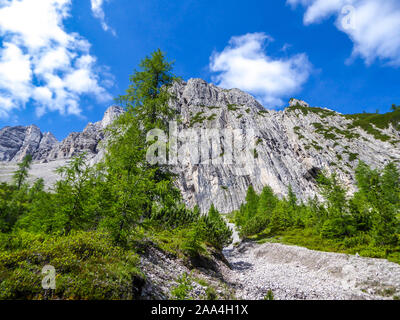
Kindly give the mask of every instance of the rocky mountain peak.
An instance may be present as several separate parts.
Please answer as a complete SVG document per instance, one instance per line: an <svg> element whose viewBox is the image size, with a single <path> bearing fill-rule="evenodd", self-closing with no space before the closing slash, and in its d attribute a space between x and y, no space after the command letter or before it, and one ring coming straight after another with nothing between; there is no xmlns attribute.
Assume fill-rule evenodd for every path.
<svg viewBox="0 0 400 320"><path fill-rule="evenodd" d="M173 87L172 90L178 98L178 103L182 106L206 106L241 105L246 105L247 108L253 108L257 110L264 110L263 106L251 95L238 89L224 89L208 83L202 79L192 78L185 82L176 82Z"/></svg>
<svg viewBox="0 0 400 320"><path fill-rule="evenodd" d="M119 116L124 112L124 109L118 106L111 106L106 111L102 119L95 123L89 123L82 132L74 132L70 134L60 143L51 150L46 160L53 160L68 159L83 152L87 153L89 158L96 156L100 151L99 144L104 138L104 129L114 121Z"/></svg>
<svg viewBox="0 0 400 320"><path fill-rule="evenodd" d="M282 111L267 110L252 96L238 89L226 89L220 88L201 79L191 79L186 82L177 82L170 88L176 98L170 105L180 113L180 120L177 129L179 154L181 161L172 168L178 176L177 183L182 191L183 197L189 206L199 205L202 212L206 212L213 203L220 212L230 212L237 209L244 200L248 186L252 185L258 193L268 184L279 196L286 196L289 185L302 200L315 196L318 192L315 179L320 171L335 172L350 191L354 191L354 170L360 159L372 167L382 167L390 161L400 163L400 132L391 127L381 128L371 125L368 130L360 126L349 117L328 109L312 108L305 101L293 99L289 102L289 107ZM0 162L19 161L27 152L33 152L34 159L40 162L47 162L39 168L42 173L47 167L52 168L53 160L64 161L82 152L87 152L91 164L100 161L105 153L101 141L106 139L103 129L125 111L121 107L113 106L106 111L102 120L95 123L89 123L83 131L72 133L59 144L51 134L41 134L37 127L7 127L0 130ZM200 140L204 139L201 130L212 128L221 131L234 129L239 131L239 140L248 141L254 148L248 161L252 163L250 170L233 163L227 164L220 160L228 154L229 146L224 145L224 136L220 136L221 145L217 146L206 141L207 150L201 155L210 155L209 161L192 162L191 157L194 153L201 151L199 145L191 149L185 148L185 137L188 132L194 131ZM46 177L53 173L47 172Z"/></svg>
<svg viewBox="0 0 400 320"><path fill-rule="evenodd" d="M291 98L289 102L289 106L292 107L299 105L303 107L310 107L310 105L306 102L302 100L297 100L299 99Z"/></svg>
<svg viewBox="0 0 400 320"><path fill-rule="evenodd" d="M39 160L46 157L51 149L58 143L57 139L50 133L42 133L36 125L25 126L6 127L0 130L0 161L6 161L19 162L28 154L32 155L34 160Z"/></svg>
<svg viewBox="0 0 400 320"><path fill-rule="evenodd" d="M124 109L122 107L114 105L109 107L104 114L103 118L100 122L102 129L104 129L109 125L117 118L123 113L124 113Z"/></svg>

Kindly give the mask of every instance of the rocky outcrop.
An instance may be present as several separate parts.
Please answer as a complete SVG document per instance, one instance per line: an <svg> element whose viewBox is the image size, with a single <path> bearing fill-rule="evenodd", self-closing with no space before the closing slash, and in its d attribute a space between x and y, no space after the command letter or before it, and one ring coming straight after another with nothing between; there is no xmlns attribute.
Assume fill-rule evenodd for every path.
<svg viewBox="0 0 400 320"><path fill-rule="evenodd" d="M299 100L291 100L291 107L282 111L266 110L251 96L237 89L225 90L209 84L200 79L192 79L185 83L174 85L174 92L177 97L175 105L181 115L182 123L177 130L214 128L240 131L239 139L254 144L254 156L246 159L251 165L244 168L235 164L216 164L219 157L225 157L223 150L213 151L210 145L208 154L213 153L211 164L199 164L183 163L174 168L180 177L180 184L187 202L192 205L198 204L202 211L207 211L212 202L221 212L230 212L237 209L244 200L247 188L251 184L259 193L265 185L269 185L281 196L286 195L289 184L300 198L306 199L317 194L315 178L322 169L330 173L337 172L339 177L348 187L350 191L354 191L354 169L360 159L373 167L381 167L390 161L400 161L399 132L391 128L383 131L392 138L387 141L378 140L359 127L352 128L352 121L340 114L327 109L309 108L308 104ZM184 157L189 158L193 151L189 149ZM186 153L182 149L179 154Z"/></svg>
<svg viewBox="0 0 400 320"><path fill-rule="evenodd" d="M212 203L223 213L238 209L244 198L250 183L259 193L265 185L270 185L279 196L286 195L289 184L300 198L305 200L318 194L315 179L321 169L331 173L335 171L350 191L354 191L354 169L360 159L373 167L381 167L391 161L400 163L400 134L392 125L385 129L374 128L387 138L383 141L354 124L352 119L328 109L312 108L304 101L293 99L289 102L289 107L282 111L266 110L252 96L237 89L228 90L217 87L200 79L191 79L187 82L176 83L171 89L176 97L171 106L177 110L181 117L177 125L178 145L177 164L172 163L170 168L178 174L177 182L189 207L197 204L204 213ZM6 127L0 131L0 161L4 161L2 171L6 170L4 163L11 161L18 161L24 154L32 152L36 161L43 162L63 161L82 152L87 152L91 163L96 163L103 157L104 150L100 142L105 139L104 128L123 112L122 108L114 106L108 109L102 121L91 123L80 133L72 133L60 143L54 142L50 136L42 135L37 127ZM192 132L201 141L187 148L187 135ZM242 154L244 161L226 161L232 153L232 149ZM214 129L218 133L210 140L204 133L206 129ZM225 132L235 131L234 139L227 137ZM196 154L200 155L196 161L192 161ZM251 146L251 152L245 152Z"/></svg>
<svg viewBox="0 0 400 320"><path fill-rule="evenodd" d="M52 133L42 133L38 127L34 125L26 127L21 126L11 127L6 127L0 130L0 161L5 162L19 162L28 154L32 155L33 159L40 162L46 162L64 159L69 159L74 156L83 152L87 153L89 158L94 156L99 153L99 142L104 139L104 129L116 119L125 110L118 106L111 106L105 113L101 121L94 123L89 123L82 132L75 132L71 133L62 141L59 143Z"/></svg>
<svg viewBox="0 0 400 320"><path fill-rule="evenodd" d="M186 276L186 280L188 284L187 298L192 299L220 299L222 300L234 298L234 290L223 279L222 272L227 273L229 268L226 261L221 253L213 251L208 252L208 257L202 256L197 257L207 262L200 265L194 263L188 259L181 259L170 253L165 252L151 242L142 244L141 253L140 269L146 274L146 279L142 285L138 299L149 300L157 299L155 300L176 299L173 293L175 288L179 286L181 278ZM209 296L212 291L214 296Z"/></svg>
<svg viewBox="0 0 400 320"><path fill-rule="evenodd" d="M291 98L289 102L289 106L292 107L299 105L303 107L310 107L310 105L306 102L302 100L297 100L299 99Z"/></svg>
<svg viewBox="0 0 400 320"><path fill-rule="evenodd" d="M48 161L64 159L68 159L81 153L86 152L89 158L94 156L99 153L99 142L104 139L104 129L115 120L118 116L124 112L123 108L116 106L110 106L105 113L103 118L101 121L94 123L89 123L82 132L74 132L72 133L60 143L53 147L48 156L42 160Z"/></svg>
<svg viewBox="0 0 400 320"><path fill-rule="evenodd" d="M25 127L21 126L11 127L6 127L0 130L0 161L15 162L19 162L28 154L32 155L34 160L39 160L46 159L48 156L50 151L58 142L52 133L42 133L38 127L34 125Z"/></svg>

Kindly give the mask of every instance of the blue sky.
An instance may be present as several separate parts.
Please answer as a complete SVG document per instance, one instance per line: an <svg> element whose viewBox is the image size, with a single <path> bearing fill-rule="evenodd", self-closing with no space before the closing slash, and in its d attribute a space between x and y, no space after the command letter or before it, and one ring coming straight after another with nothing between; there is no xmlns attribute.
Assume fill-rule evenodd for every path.
<svg viewBox="0 0 400 320"><path fill-rule="evenodd" d="M379 0L301 0L247 1L203 0L199 1L123 0L42 0L40 6L36 0L0 0L0 126L37 124L43 131L52 131L58 139L63 139L70 131L81 131L87 123L100 120L107 107L113 103L112 98L122 94L128 85L129 76L143 57L160 47L175 64L175 73L185 79L199 77L224 87L238 87L255 95L266 107L277 109L284 107L291 96L301 98L313 105L331 108L343 113L387 111L393 103L400 104L400 4L398 0L386 0L384 5Z"/></svg>

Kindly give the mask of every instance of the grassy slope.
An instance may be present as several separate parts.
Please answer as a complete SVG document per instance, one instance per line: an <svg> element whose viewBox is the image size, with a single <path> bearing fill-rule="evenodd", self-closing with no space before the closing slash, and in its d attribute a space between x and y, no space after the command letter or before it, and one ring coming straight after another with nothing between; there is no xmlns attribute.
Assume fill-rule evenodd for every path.
<svg viewBox="0 0 400 320"><path fill-rule="evenodd" d="M342 115L347 119L353 121L352 125L350 125L348 129L358 127L362 129L366 132L372 135L377 139L383 141L388 141L392 138L384 133L383 134L381 130L389 128L391 124L395 129L400 131L400 107L393 111L383 114L374 113L370 113L350 114ZM340 115L340 114L333 111L316 107L304 107L300 105L295 105L286 109L291 111L300 110L305 116L309 113L316 113L323 119L329 116ZM392 142L398 142L397 140Z"/></svg>

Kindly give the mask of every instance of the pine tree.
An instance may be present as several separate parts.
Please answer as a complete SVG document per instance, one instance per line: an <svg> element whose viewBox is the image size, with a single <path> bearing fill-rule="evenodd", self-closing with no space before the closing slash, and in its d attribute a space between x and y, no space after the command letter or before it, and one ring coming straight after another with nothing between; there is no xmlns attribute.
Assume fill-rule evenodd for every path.
<svg viewBox="0 0 400 320"><path fill-rule="evenodd" d="M340 216L346 212L347 206L346 191L339 182L336 173L334 173L330 176L326 176L322 174L318 177L318 185L321 191L321 193L327 201L328 209L329 214L333 217Z"/></svg>
<svg viewBox="0 0 400 320"><path fill-rule="evenodd" d="M278 201L278 199L275 195L271 187L267 186L266 185L263 189L258 201L257 214L260 215L271 215L273 210L275 207Z"/></svg>
<svg viewBox="0 0 400 320"><path fill-rule="evenodd" d="M318 177L318 181L321 192L326 201L326 206L327 218L323 223L321 230L321 235L328 238L339 238L353 234L356 231L354 219L349 213L348 204L348 200L346 196L346 191L339 182L339 181L335 172L330 176L326 176L322 174Z"/></svg>
<svg viewBox="0 0 400 320"><path fill-rule="evenodd" d="M400 211L400 176L396 167L392 162L384 168L381 176L380 177L380 193L379 191L380 199L379 208L377 208L373 225L373 233L375 241L377 245L396 245L399 239L398 239L397 235L400 231L400 224L397 216Z"/></svg>
<svg viewBox="0 0 400 320"><path fill-rule="evenodd" d="M203 216L200 220L205 222L205 229L204 239L211 244L217 248L221 249L232 241L231 237L232 235L232 231L226 224L224 220L219 212L212 203L207 216Z"/></svg>
<svg viewBox="0 0 400 320"><path fill-rule="evenodd" d="M293 191L293 189L291 185L289 185L288 190L288 194L287 199L290 207L294 209L297 207L297 200L298 202L296 195Z"/></svg>
<svg viewBox="0 0 400 320"><path fill-rule="evenodd" d="M246 216L247 220L256 215L257 211L258 204L259 198L254 189L252 185L250 185L247 191L246 198Z"/></svg>
<svg viewBox="0 0 400 320"><path fill-rule="evenodd" d="M176 110L172 109L169 105L172 95L168 90L178 78L172 73L173 63L166 60L165 55L159 48L148 57L142 60L140 64L141 71L135 70L134 74L130 77L130 84L125 95L120 96L118 100L126 107L128 112L132 112L140 123L144 132L154 128L158 128L162 130L166 130L168 126L168 121L173 119L176 114Z"/></svg>
<svg viewBox="0 0 400 320"><path fill-rule="evenodd" d="M89 209L94 191L94 178L93 169L86 162L86 157L84 153L72 159L67 165L56 170L64 178L56 182L54 202L54 224L54 228L61 230L68 235L72 229L86 229L94 217L92 215L93 211Z"/></svg>
<svg viewBox="0 0 400 320"><path fill-rule="evenodd" d="M2 183L0 190L0 232L11 232L19 218L24 215L27 210L29 200L29 186L25 183L27 178L32 161L32 156L28 154L23 158L22 162L18 164L18 170L13 174L14 185L10 186Z"/></svg>
<svg viewBox="0 0 400 320"><path fill-rule="evenodd" d="M298 215L299 212L297 203L298 201L296 195L293 191L293 189L291 185L289 185L288 190L287 203L288 201L288 219L291 220L296 220L299 218Z"/></svg>
<svg viewBox="0 0 400 320"><path fill-rule="evenodd" d="M16 185L18 190L20 190L23 184L26 180L28 176L28 173L31 166L32 161L32 157L29 153L23 159L21 163L18 164L19 169L14 173L14 181Z"/></svg>
<svg viewBox="0 0 400 320"><path fill-rule="evenodd" d="M167 61L164 54L158 49L150 57L146 57L140 64L141 70L135 72L130 78L131 83L125 95L118 97L125 106L127 112L121 116L113 125L110 130L113 138L109 144L105 162L106 173L106 183L109 187L108 193L110 197L111 207L107 216L102 224L112 231L115 241L122 243L126 241L131 231L145 219L165 214L172 215L177 212L181 198L180 191L174 186L174 176L168 169L157 164L152 165L146 161L146 153L148 145L146 141L146 135L149 130L157 128L165 131L169 122L175 115L175 110L168 106L173 97L169 89L177 78L172 73L172 63ZM164 220L172 221L168 217Z"/></svg>
<svg viewBox="0 0 400 320"><path fill-rule="evenodd" d="M384 168L383 173L381 179L381 183L382 195L385 199L387 201L398 208L400 203L400 175L398 169L394 163L390 163Z"/></svg>

